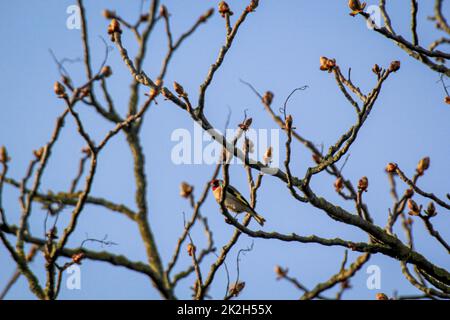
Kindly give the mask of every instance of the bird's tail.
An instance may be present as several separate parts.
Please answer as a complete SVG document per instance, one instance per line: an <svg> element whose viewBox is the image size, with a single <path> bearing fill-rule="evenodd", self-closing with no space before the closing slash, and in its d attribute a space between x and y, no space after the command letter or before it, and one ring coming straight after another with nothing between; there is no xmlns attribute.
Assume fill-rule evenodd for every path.
<svg viewBox="0 0 450 320"><path fill-rule="evenodd" d="M257 222L259 224L262 226L264 226L265 220L266 222L265 218L260 215L255 211L254 212L253 208L251 212L249 212L252 216Z"/></svg>

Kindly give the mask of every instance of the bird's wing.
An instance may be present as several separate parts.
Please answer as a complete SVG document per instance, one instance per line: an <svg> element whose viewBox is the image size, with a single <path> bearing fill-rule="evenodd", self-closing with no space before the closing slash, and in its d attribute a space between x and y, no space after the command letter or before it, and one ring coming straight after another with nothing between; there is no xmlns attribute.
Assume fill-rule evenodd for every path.
<svg viewBox="0 0 450 320"><path fill-rule="evenodd" d="M240 193L237 189L230 185L227 186L227 191L233 196L250 208L251 208L250 204L248 202Z"/></svg>

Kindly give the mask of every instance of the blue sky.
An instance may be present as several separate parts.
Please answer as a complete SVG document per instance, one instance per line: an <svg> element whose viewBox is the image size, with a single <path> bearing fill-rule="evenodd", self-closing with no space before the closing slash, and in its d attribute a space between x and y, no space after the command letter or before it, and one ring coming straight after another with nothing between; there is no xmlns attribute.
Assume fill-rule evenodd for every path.
<svg viewBox="0 0 450 320"><path fill-rule="evenodd" d="M248 17L206 96L206 115L215 126L222 128L230 108L232 112L230 125L234 127L242 120L244 108L253 119L253 127L264 129L277 128L254 95L238 79L249 81L260 91L270 90L275 93L274 110L278 109L293 88L308 84L308 89L293 96L288 107L298 131L316 143L330 146L355 120L354 111L340 92L332 75L319 71L319 56L335 57L342 70L352 69L352 79L365 93L375 85L375 77L370 71L374 63L387 67L392 60L401 60L401 70L388 79L368 120L351 149L344 175L356 183L361 176L368 176L370 184L365 200L376 223L385 225L391 201L388 182L383 170L387 162L397 162L410 177L418 161L425 156L431 156L431 168L420 181L420 186L441 196L449 191L450 164L450 109L443 102L444 94L436 73L409 57L391 42L368 29L360 17L351 18L345 1L262 1L256 12ZM3 42L0 63L0 102L0 145L6 145L12 158L9 175L18 179L22 177L34 150L49 140L56 116L65 108L55 97L51 86L60 77L49 52L51 48L59 58L82 58L80 31L66 28L67 9L74 1L28 1L0 2L0 31ZM170 138L174 129L183 128L193 131L193 125L187 114L168 102L160 100L146 115L141 135L146 154L146 169L148 180L149 219L164 262L169 260L183 227L183 213L191 214L189 203L178 196L180 181L194 183L198 195L212 172L213 165L174 165L170 157L174 143ZM243 236L227 260L232 280L236 277L236 253L254 242L254 249L241 258L240 276L246 283L241 299L296 299L301 294L288 283L276 280L273 269L276 264L289 268L289 273L310 288L338 271L344 252L343 248L325 248L317 245L258 240ZM348 226L332 221L324 213L293 200L285 186L275 178L265 176L258 198L258 208L268 221L265 230L365 241L366 235ZM146 277L101 263L85 261L82 266L82 290L72 290L62 287L60 299L158 299L159 295ZM193 98L224 41L224 20L216 13L211 20L186 41L175 56L166 76L166 82L179 81ZM76 248L87 236L98 238L106 236L119 245L107 249L135 260L145 260L145 254L135 226L124 218L97 207L87 206L69 245ZM131 157L122 134L107 145L100 157L92 194L110 198L134 208L134 189ZM72 119L68 119L44 176L41 190L67 190L76 171L83 141L77 133ZM381 290L368 290L366 268L351 280L353 289L345 293L344 298L372 299L377 292L409 294L417 292L403 278L397 261L375 254L367 265L378 265L382 272ZM114 9L125 19L135 21L141 1L86 1L93 65L100 66L104 56L104 45L99 36L108 39L106 32L108 23L100 14L104 8ZM174 37L188 29L203 12L220 1L197 0L185 1L163 1L170 11ZM107 60L115 73L107 82L118 110L125 114L131 78L115 48ZM444 249L429 237L418 219L413 227L417 249L438 265L449 268L450 262ZM201 212L209 219L218 249L228 241L234 229L225 224L215 201L209 196ZM151 37L144 69L149 76L158 73L166 48L163 25L159 23ZM98 142L112 126L84 105L79 110L89 132ZM409 1L403 0L389 6L396 30L409 38ZM421 2L419 29L420 41L426 46L439 36L426 17L432 14L432 3ZM315 192L350 210L355 209L351 203L345 203L335 194L330 176L322 175L312 181ZM294 175L301 176L312 163L309 151L294 143L291 167ZM4 188L4 205L10 221L17 222L20 213L16 190ZM5 283L15 267L4 248L0 246L0 286ZM232 184L248 196L245 173L241 166L233 166L230 171ZM15 299L33 298L24 279L20 279L7 297ZM216 298L224 297L226 272L221 268L209 294ZM36 204L31 220L32 233L41 235L44 212ZM81 63L65 65L78 85L85 81L84 68ZM435 218L435 225L444 238L449 238L448 217L443 212ZM189 298L193 277L181 282L176 291L178 298ZM132 55L137 51L133 35L125 30L122 41ZM40 256L32 265L43 280L43 260ZM189 265L190 259L183 250L177 271ZM242 1L230 0L229 4L237 14L244 8ZM199 246L204 244L203 232L199 229L192 234ZM60 230L66 224L69 211L65 210L59 222ZM202 267L206 274L213 259L212 255ZM103 250L97 244L88 244L91 250ZM280 143L283 155L284 135L280 134ZM404 238L401 228L397 228L399 237ZM349 257L354 259L357 254L350 252ZM400 191L406 187L398 182Z"/></svg>

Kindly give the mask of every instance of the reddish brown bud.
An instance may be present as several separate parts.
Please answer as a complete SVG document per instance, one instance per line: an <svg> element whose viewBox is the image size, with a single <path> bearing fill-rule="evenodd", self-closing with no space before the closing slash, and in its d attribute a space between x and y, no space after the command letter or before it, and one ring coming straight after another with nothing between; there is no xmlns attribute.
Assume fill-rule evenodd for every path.
<svg viewBox="0 0 450 320"><path fill-rule="evenodd" d="M270 146L266 151L263 157L263 160L266 165L270 163L272 160L272 147Z"/></svg>
<svg viewBox="0 0 450 320"><path fill-rule="evenodd" d="M107 19L112 19L116 17L116 15L115 11L107 10L103 10L102 13L103 17L105 17Z"/></svg>
<svg viewBox="0 0 450 320"><path fill-rule="evenodd" d="M386 167L386 172L391 173L395 173L397 169L397 164L395 163L389 163Z"/></svg>
<svg viewBox="0 0 450 320"><path fill-rule="evenodd" d="M113 18L110 23L107 31L110 36L111 34L111 40L114 41L116 40L114 34L117 33L121 34L122 32L119 21L117 19Z"/></svg>
<svg viewBox="0 0 450 320"><path fill-rule="evenodd" d="M56 95L60 98L62 98L66 96L66 92L65 88L60 82L56 81L54 84L54 91Z"/></svg>
<svg viewBox="0 0 450 320"><path fill-rule="evenodd" d="M366 3L365 2L361 4L362 3L358 0L349 0L348 4L349 8L353 11L349 14L352 16L354 16L360 13L365 9L366 5Z"/></svg>
<svg viewBox="0 0 450 320"><path fill-rule="evenodd" d="M386 294L382 293L377 293L376 296L376 300L389 300L388 296Z"/></svg>
<svg viewBox="0 0 450 320"><path fill-rule="evenodd" d="M288 272L288 268L284 269L280 266L279 265L275 266L275 267L274 271L277 276L277 280L281 279L282 278L286 277L286 276Z"/></svg>
<svg viewBox="0 0 450 320"><path fill-rule="evenodd" d="M372 72L376 74L377 75L379 75L380 74L382 70L380 66L377 64L376 63L372 69Z"/></svg>
<svg viewBox="0 0 450 320"><path fill-rule="evenodd" d="M85 258L85 254L82 252L72 255L72 261L77 264L81 264L81 261Z"/></svg>
<svg viewBox="0 0 450 320"><path fill-rule="evenodd" d="M407 203L409 211L408 214L414 216L418 216L420 213L421 209L414 200L410 199L409 199Z"/></svg>
<svg viewBox="0 0 450 320"><path fill-rule="evenodd" d="M116 19L112 19L109 25L109 30L107 30L111 33L117 32L121 33L122 32L119 21Z"/></svg>
<svg viewBox="0 0 450 320"><path fill-rule="evenodd" d="M252 12L256 9L259 4L259 0L252 0L250 4L246 7L246 11L250 13L251 12Z"/></svg>
<svg viewBox="0 0 450 320"><path fill-rule="evenodd" d="M363 192L366 191L367 191L368 185L369 184L368 180L369 179L365 176L361 178L358 183L358 189Z"/></svg>
<svg viewBox="0 0 450 320"><path fill-rule="evenodd" d="M292 124L293 120L292 115L288 115L285 120L285 128L288 132L289 131L292 129Z"/></svg>
<svg viewBox="0 0 450 320"><path fill-rule="evenodd" d="M418 164L416 170L419 175L423 175L425 171L429 168L430 164L430 159L429 157L425 157L421 159Z"/></svg>
<svg viewBox="0 0 450 320"><path fill-rule="evenodd" d="M349 0L348 5L351 10L354 11L360 10L364 8L365 4L366 3L360 4L362 3L358 0Z"/></svg>
<svg viewBox="0 0 450 320"><path fill-rule="evenodd" d="M187 250L189 256L194 256L196 248L193 244L190 243L189 245L188 243Z"/></svg>
<svg viewBox="0 0 450 320"><path fill-rule="evenodd" d="M432 202L431 201L428 205L426 211L425 209L425 213L426 213L428 217L433 217L437 215L436 209L434 203Z"/></svg>
<svg viewBox="0 0 450 320"><path fill-rule="evenodd" d="M320 56L320 70L325 71L331 72L334 68L336 65L336 60L334 59L329 59L326 57L322 56L321 58Z"/></svg>
<svg viewBox="0 0 450 320"><path fill-rule="evenodd" d="M43 155L44 151L44 147L42 147L36 150L33 150L33 153L36 159L37 160L41 160L41 158Z"/></svg>
<svg viewBox="0 0 450 320"><path fill-rule="evenodd" d="M344 186L344 181L342 177L339 177L335 180L334 185L335 191L339 193L340 192L343 190Z"/></svg>
<svg viewBox="0 0 450 320"><path fill-rule="evenodd" d="M251 125L252 123L252 118L249 118L245 119L243 123L239 124L239 128L244 131L247 131Z"/></svg>
<svg viewBox="0 0 450 320"><path fill-rule="evenodd" d="M221 1L218 6L218 11L221 15L222 17L226 17L226 15L230 15L229 16L233 15L233 13L230 9L228 4L224 1Z"/></svg>
<svg viewBox="0 0 450 320"><path fill-rule="evenodd" d="M185 182L182 182L180 186L180 196L184 198L188 198L191 194L192 193L194 188L192 186Z"/></svg>
<svg viewBox="0 0 450 320"><path fill-rule="evenodd" d="M446 96L444 100L444 101L446 104L450 104L450 96Z"/></svg>
<svg viewBox="0 0 450 320"><path fill-rule="evenodd" d="M238 282L231 286L229 290L229 294L234 297L237 297L244 288L245 286L245 282Z"/></svg>
<svg viewBox="0 0 450 320"><path fill-rule="evenodd" d="M101 74L106 78L112 75L112 71L111 67L107 65L108 66L104 66L101 70Z"/></svg>
<svg viewBox="0 0 450 320"><path fill-rule="evenodd" d="M168 18L169 14L167 9L165 5L161 5L159 11L160 16L165 17L163 18Z"/></svg>
<svg viewBox="0 0 450 320"><path fill-rule="evenodd" d="M173 84L175 92L181 97L186 97L188 96L186 92L185 93L184 89L179 83L175 82Z"/></svg>
<svg viewBox="0 0 450 320"><path fill-rule="evenodd" d="M400 69L400 65L401 65L400 61L395 61L391 62L389 69L390 72L395 72L399 70Z"/></svg>
<svg viewBox="0 0 450 320"><path fill-rule="evenodd" d="M2 146L0 149L0 163L4 163L5 164L10 161L10 156L9 158L7 150L5 146Z"/></svg>
<svg viewBox="0 0 450 320"><path fill-rule="evenodd" d="M266 91L262 99L262 102L266 105L270 106L272 103L274 95L271 91Z"/></svg>

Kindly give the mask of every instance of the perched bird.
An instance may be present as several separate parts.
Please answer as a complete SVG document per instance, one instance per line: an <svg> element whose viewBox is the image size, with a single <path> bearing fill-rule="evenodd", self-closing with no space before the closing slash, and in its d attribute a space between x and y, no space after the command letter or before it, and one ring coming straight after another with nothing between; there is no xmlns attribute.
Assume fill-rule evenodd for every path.
<svg viewBox="0 0 450 320"><path fill-rule="evenodd" d="M260 215L253 209L245 198L240 194L238 190L230 185L227 185L226 192L224 202L225 207L229 210L238 213L245 212L249 213L262 227L264 225L265 219ZM220 204L224 182L218 179L211 181L211 185L214 196L217 202Z"/></svg>

